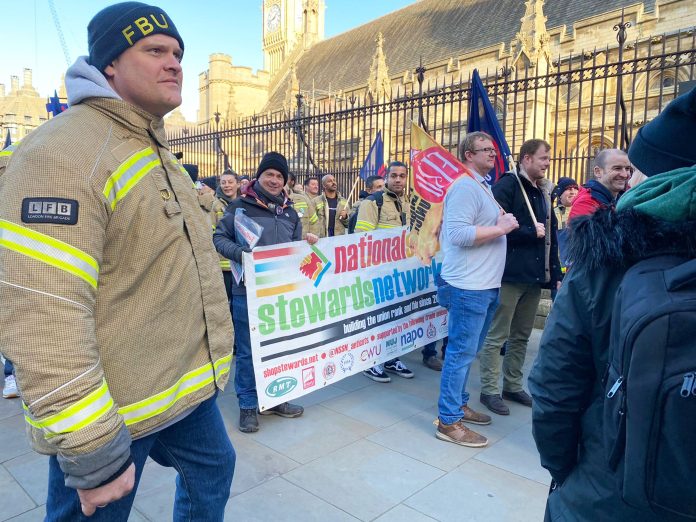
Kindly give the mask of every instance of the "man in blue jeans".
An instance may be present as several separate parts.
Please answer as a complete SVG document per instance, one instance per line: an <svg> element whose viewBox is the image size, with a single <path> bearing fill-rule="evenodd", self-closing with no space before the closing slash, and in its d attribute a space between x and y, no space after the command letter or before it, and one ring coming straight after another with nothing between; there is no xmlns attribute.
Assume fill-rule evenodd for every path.
<svg viewBox="0 0 696 522"><path fill-rule="evenodd" d="M12 361L33 449L50 456L45 521L127 521L147 457L177 471L175 505L170 520L223 521L237 458L214 400L229 378L233 333L216 253L210 241L210 225L205 222L190 181L167 144L163 117L181 104L183 40L171 18L163 9L138 2L124 2L108 6L94 16L87 27L89 56L80 56L65 74L70 108L0 154L2 193L0 200L0 297L0 350Z"/></svg>
<svg viewBox="0 0 696 522"><path fill-rule="evenodd" d="M449 341L442 371L436 437L442 440L470 447L482 447L488 444L487 438L465 427L464 422L481 425L490 424L490 416L475 411L468 406L469 395L466 389L470 366L482 344L498 303L498 295L506 257L506 235L519 226L513 214L506 214L500 209L483 177L494 167L496 152L491 136L482 132L473 132L468 134L460 146L460 158L472 173L474 177L464 176L454 182L445 197L440 243L444 256L438 288L439 303L449 311L448 331Z"/></svg>
<svg viewBox="0 0 696 522"><path fill-rule="evenodd" d="M246 217L263 227L257 246L264 246L302 240L303 235L300 218L284 191L288 178L288 167L286 158L278 152L267 152L258 166L255 180L242 189L242 195L229 204L213 235L213 241L218 252L228 259L241 263L243 252L252 252L236 231L234 222L237 209L241 209ZM238 284L233 280L231 308L235 330L236 357L234 382L240 409L239 430L246 433L256 432L259 428L257 416L258 402L251 349L246 288L242 279ZM299 417L304 412L301 406L286 402L261 412L262 416L273 414L288 418ZM314 233L306 233L305 238L310 245L319 240Z"/></svg>

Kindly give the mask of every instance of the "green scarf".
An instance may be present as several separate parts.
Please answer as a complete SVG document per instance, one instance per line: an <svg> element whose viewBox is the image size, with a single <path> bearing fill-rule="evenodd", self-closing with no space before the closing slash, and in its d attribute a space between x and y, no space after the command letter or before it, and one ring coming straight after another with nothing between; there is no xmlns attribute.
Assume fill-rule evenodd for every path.
<svg viewBox="0 0 696 522"><path fill-rule="evenodd" d="M645 181L627 191L620 199L617 207L618 211L633 208L638 211L656 218L672 222L677 222L691 220L696 220L696 164L695 166L682 168L652 176Z"/></svg>

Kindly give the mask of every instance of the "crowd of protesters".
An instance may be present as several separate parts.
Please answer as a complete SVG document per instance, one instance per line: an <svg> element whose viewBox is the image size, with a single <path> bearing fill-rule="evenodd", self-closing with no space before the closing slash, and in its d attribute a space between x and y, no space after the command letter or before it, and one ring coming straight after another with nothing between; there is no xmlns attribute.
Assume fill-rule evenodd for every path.
<svg viewBox="0 0 696 522"><path fill-rule="evenodd" d="M183 40L163 9L129 1L101 10L88 25L89 57L81 57L67 72L66 83L71 109L0 155L0 295L6 311L0 315L0 347L5 360L3 398L22 397L36 450L51 455L46 520L78 520L83 514L103 520L127 520L147 457L178 470L175 519L222 520L237 460L215 401L232 368L240 412L238 430L249 434L260 430L257 414L299 418L304 407L287 402L260 412L255 384L246 287L233 270L253 248L237 231L234 220L241 215L259 228L257 247L407 226L409 222L408 165L394 160L383 177L369 177L356 203L341 195L334 175L306 178L301 188L282 153L267 151L253 176L239 176L229 168L217 176L199 178L197 165L181 164L168 148L162 117L181 103ZM546 520L685 520L696 516L693 500L678 498L695 464L693 448L682 454L678 437L668 452L656 454L655 490L626 493L633 463L621 460L630 438L606 459L606 399L623 392L620 414L634 423L651 404L635 406L626 398L624 376L611 375L610 346L615 346L622 317L617 310L622 281L633 265L648 260L661 275L678 321L663 322L655 346L678 347L693 340L682 333L696 325L695 308L674 308L674 303L692 303L696 278L696 89L678 98L639 131L628 152L610 148L595 155L592 179L583 184L564 176L555 184L547 177L552 149L542 138L523 142L514 168L491 187L486 181L498 154L493 138L484 132L469 132L458 147L459 157L470 173L454 182L445 195L439 239L443 257L437 284L438 301L450 314L441 358L432 343L422 348L423 366L441 372L436 438L471 448L487 446L488 439L468 426L491 424L492 416L472 409L467 384L472 364L480 350L481 404L495 415L510 415L509 401L532 408L534 437L544 466L553 477ZM525 392L522 369L542 290L549 289L555 300ZM410 380L416 374L396 357L362 372L375 382L390 383L390 374ZM681 397L696 396L694 350L678 355L694 367L682 377ZM696 413L692 402L664 416L682 416L690 434ZM638 377L660 379L648 364ZM51 197L41 187L55 187Z"/></svg>

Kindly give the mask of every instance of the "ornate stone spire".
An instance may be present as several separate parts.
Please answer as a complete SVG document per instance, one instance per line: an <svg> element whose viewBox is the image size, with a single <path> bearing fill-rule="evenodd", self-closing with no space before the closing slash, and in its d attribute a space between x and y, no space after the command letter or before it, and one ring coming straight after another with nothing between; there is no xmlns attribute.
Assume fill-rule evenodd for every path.
<svg viewBox="0 0 696 522"><path fill-rule="evenodd" d="M525 14L521 19L521 26L520 30L516 35L512 45L518 48L515 58L515 63L524 56L528 61L530 65L536 65L543 59L547 64L551 62L549 46L549 37L546 27L546 18L543 13L544 0L526 0L525 4L526 8Z"/></svg>
<svg viewBox="0 0 696 522"><path fill-rule="evenodd" d="M388 68L383 48L384 37L380 31L376 39L377 47L373 58L368 80L368 94L374 99L383 99L390 96L391 92L391 83L389 77Z"/></svg>
<svg viewBox="0 0 696 522"><path fill-rule="evenodd" d="M297 101L296 97L300 90L299 82L296 73L296 67L294 63L290 68L290 72L283 107L286 112L290 111L291 112L296 106Z"/></svg>

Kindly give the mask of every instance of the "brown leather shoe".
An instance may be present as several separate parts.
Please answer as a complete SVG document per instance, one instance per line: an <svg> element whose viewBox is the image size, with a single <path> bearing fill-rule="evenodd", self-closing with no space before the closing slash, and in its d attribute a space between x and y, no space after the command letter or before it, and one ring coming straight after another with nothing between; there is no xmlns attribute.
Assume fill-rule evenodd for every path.
<svg viewBox="0 0 696 522"><path fill-rule="evenodd" d="M436 371L442 371L443 365L441 360L436 356L431 356L426 359L423 362L424 365L429 368Z"/></svg>
<svg viewBox="0 0 696 522"><path fill-rule="evenodd" d="M477 412L465 405L460 408L464 413L464 417L460 420L470 423L480 425L486 425L490 424L492 420L491 417L485 414Z"/></svg>
<svg viewBox="0 0 696 522"><path fill-rule="evenodd" d="M530 395L523 390L518 392L514 392L502 391L502 398L508 400L530 407L532 406L532 399Z"/></svg>
<svg viewBox="0 0 696 522"><path fill-rule="evenodd" d="M441 440L469 447L485 447L488 443L488 439L466 427L461 420L449 425L445 424L438 420L438 425L436 433L436 437Z"/></svg>
<svg viewBox="0 0 696 522"><path fill-rule="evenodd" d="M510 411L507 405L505 405L502 399L499 395L490 395L481 393L480 398L480 402L485 406L491 411L499 415L509 415Z"/></svg>

